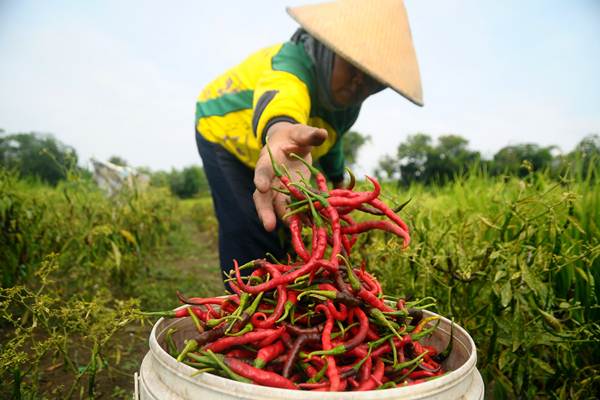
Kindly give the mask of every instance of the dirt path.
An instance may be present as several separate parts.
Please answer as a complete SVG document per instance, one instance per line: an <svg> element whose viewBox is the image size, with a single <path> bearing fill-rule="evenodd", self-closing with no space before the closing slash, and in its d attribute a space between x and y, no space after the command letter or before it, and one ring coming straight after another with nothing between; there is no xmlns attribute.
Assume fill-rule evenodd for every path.
<svg viewBox="0 0 600 400"><path fill-rule="evenodd" d="M218 263L217 242L215 231L201 231L191 216L186 213L182 218L180 231L169 238L169 243L159 257L153 257L148 260L148 273L143 273L136 279L134 292L141 302L142 309L148 311L169 310L179 305L175 294L177 289L189 296L210 296L224 294ZM117 333L113 341L116 345L114 351L120 353L118 364L112 354L108 355L112 359L109 363L108 373L99 374L97 381L97 399L131 399L133 390L133 377L148 350L148 339L152 326L156 319L151 319L150 324L142 325L132 324Z"/></svg>

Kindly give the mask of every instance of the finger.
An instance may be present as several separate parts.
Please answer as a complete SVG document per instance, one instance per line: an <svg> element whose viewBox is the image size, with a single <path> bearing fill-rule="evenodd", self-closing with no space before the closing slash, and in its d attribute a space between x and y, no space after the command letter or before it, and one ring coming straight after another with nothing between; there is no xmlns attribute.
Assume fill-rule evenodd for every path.
<svg viewBox="0 0 600 400"><path fill-rule="evenodd" d="M254 175L254 184L259 192L264 193L268 192L271 188L271 184L275 175L271 162L270 157L265 152L261 152L261 154L257 162Z"/></svg>
<svg viewBox="0 0 600 400"><path fill-rule="evenodd" d="M274 198L273 200L274 210L279 219L283 220L283 216L287 211L288 197L280 193L276 193Z"/></svg>
<svg viewBox="0 0 600 400"><path fill-rule="evenodd" d="M301 147L310 146L319 146L326 140L328 135L327 130L304 125L305 126L297 126L297 128L293 130L291 134L291 138L297 146Z"/></svg>
<svg viewBox="0 0 600 400"><path fill-rule="evenodd" d="M270 232L274 230L276 225L276 217L273 205L273 200L272 193L270 190L266 192L261 192L257 189L253 194L253 198L258 215L266 231Z"/></svg>

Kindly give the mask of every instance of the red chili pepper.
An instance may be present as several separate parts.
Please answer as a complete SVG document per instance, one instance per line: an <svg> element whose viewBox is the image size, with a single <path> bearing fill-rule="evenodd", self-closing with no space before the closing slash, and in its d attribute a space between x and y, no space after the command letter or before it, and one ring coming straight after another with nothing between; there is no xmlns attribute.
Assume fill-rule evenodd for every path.
<svg viewBox="0 0 600 400"><path fill-rule="evenodd" d="M346 306L342 303L340 303L339 308L340 306L340 311L338 311L335 307L335 306L331 300L327 300L326 304L334 319L338 321L344 321L347 317L347 310Z"/></svg>
<svg viewBox="0 0 600 400"><path fill-rule="evenodd" d="M279 178L281 182L290 193L296 200L302 200L306 199L306 196L299 190L295 187L287 176L281 175Z"/></svg>
<svg viewBox="0 0 600 400"><path fill-rule="evenodd" d="M275 334L281 333L279 329L265 329L267 330L249 332L241 336L225 337L219 339L209 344L205 348L205 350L210 350L216 353L220 353L229 348L238 345L246 344L260 341L266 338Z"/></svg>
<svg viewBox="0 0 600 400"><path fill-rule="evenodd" d="M357 234L365 232L371 230L376 229L386 231L395 234L403 238L403 247L407 247L410 242L410 237L407 232L400 227L388 221L383 220L379 221L368 221L360 222L350 226L345 226L341 228L341 234Z"/></svg>
<svg viewBox="0 0 600 400"><path fill-rule="evenodd" d="M286 331L283 332L281 336L281 339L286 347L287 349L291 348L293 344L290 334Z"/></svg>
<svg viewBox="0 0 600 400"><path fill-rule="evenodd" d="M364 383L370 378L372 369L372 356L369 356L361 368L359 374L359 383L362 384Z"/></svg>
<svg viewBox="0 0 600 400"><path fill-rule="evenodd" d="M313 250L313 254L311 255L311 259L322 259L325 254L327 247L327 232L326 228L321 226L322 227L317 227L317 247Z"/></svg>
<svg viewBox="0 0 600 400"><path fill-rule="evenodd" d="M226 353L226 356L244 359L251 358L252 358L256 355L251 351L246 349L239 348L238 348L231 350Z"/></svg>
<svg viewBox="0 0 600 400"><path fill-rule="evenodd" d="M218 318L220 317L219 313L213 308L211 304L205 304L204 306L206 307L208 311L208 315L211 317Z"/></svg>
<svg viewBox="0 0 600 400"><path fill-rule="evenodd" d="M383 202L378 199L373 199L368 203L381 211L390 219L401 227L405 232L409 233L409 229L405 222L391 209Z"/></svg>
<svg viewBox="0 0 600 400"><path fill-rule="evenodd" d="M205 322L207 319L207 313L202 311L197 307L192 307L188 307L180 308L176 310L172 310L153 312L144 312L143 315L151 317L175 318L179 318L188 317L189 313L188 309L192 309L192 310L198 317L200 319Z"/></svg>
<svg viewBox="0 0 600 400"><path fill-rule="evenodd" d="M377 180L368 176L367 177L373 184L374 188L372 192L352 192L351 196L346 192L333 190L329 192L331 196L326 200L334 207L343 207L356 208L363 204L375 199L379 196L381 188Z"/></svg>
<svg viewBox="0 0 600 400"><path fill-rule="evenodd" d="M347 255L348 255L352 252L351 251L353 245L351 241L348 237L349 236L344 234L341 237L343 247L346 254Z"/></svg>
<svg viewBox="0 0 600 400"><path fill-rule="evenodd" d="M222 297L211 297L205 298L195 297L187 298L177 289L176 294L178 298L182 304L196 305L215 304L221 306L226 302L231 301L235 302L239 305L239 296L235 295L226 296Z"/></svg>
<svg viewBox="0 0 600 400"><path fill-rule="evenodd" d="M295 214L289 217L289 227L291 234L291 239L292 245L296 254L302 258L305 262L309 260L310 256L306 249L302 240L301 229L302 231L302 224L299 215Z"/></svg>
<svg viewBox="0 0 600 400"><path fill-rule="evenodd" d="M261 385L295 390L299 387L291 381L276 373L256 368L242 361L235 358L225 357L224 361L232 371Z"/></svg>
<svg viewBox="0 0 600 400"><path fill-rule="evenodd" d="M379 334L372 328L374 327L369 326L369 328L367 332L367 338L369 341L373 341L378 340L381 338Z"/></svg>
<svg viewBox="0 0 600 400"><path fill-rule="evenodd" d="M270 336L268 336L264 339L257 343L256 347L261 348L267 346L271 344L277 340L279 340L286 331L285 326L281 326L275 329L277 332Z"/></svg>
<svg viewBox="0 0 600 400"><path fill-rule="evenodd" d="M234 282L230 281L229 280L228 284L231 289L236 295L241 296L242 293L240 289Z"/></svg>
<svg viewBox="0 0 600 400"><path fill-rule="evenodd" d="M309 378L312 378L316 376L318 372L316 368L309 363L304 363L304 361L301 365L304 371Z"/></svg>
<svg viewBox="0 0 600 400"><path fill-rule="evenodd" d="M326 317L326 321L325 326L323 330L322 337L322 344L323 350L329 350L332 348L331 339L331 333L334 323L333 319L329 310L324 304L320 304L315 308L316 312L321 310L325 313ZM338 391L341 385L339 371L338 371L335 359L333 356L326 356L327 364L327 375L331 383L330 388L331 391Z"/></svg>
<svg viewBox="0 0 600 400"><path fill-rule="evenodd" d="M275 288L280 285L285 285L293 281L299 277L308 274L319 265L313 257L312 259L300 268L282 275L278 277L257 285L249 285L243 282L237 260L234 260L234 266L237 282L241 289L247 293L256 294L262 292L266 292Z"/></svg>
<svg viewBox="0 0 600 400"><path fill-rule="evenodd" d="M269 345L261 348L258 352L254 361L254 367L262 369L267 364L285 351L285 347L282 341L279 340Z"/></svg>
<svg viewBox="0 0 600 400"><path fill-rule="evenodd" d="M325 212L329 218L331 226L332 236L332 246L331 253L329 261L337 268L339 262L338 255L340 254L342 246L342 237L341 239L342 231L339 215L337 211L333 206L330 205L325 208Z"/></svg>
<svg viewBox="0 0 600 400"><path fill-rule="evenodd" d="M370 305L373 307L385 312L390 312L395 310L389 306L386 305L382 300L378 298L372 293L367 291L363 286L357 294L357 295Z"/></svg>
<svg viewBox="0 0 600 400"><path fill-rule="evenodd" d="M313 254L319 245L319 230L317 225L313 223L312 227L311 228L312 230L311 247Z"/></svg>
<svg viewBox="0 0 600 400"><path fill-rule="evenodd" d="M370 293L371 292L377 296L382 293L382 290L381 286L377 280L367 272L361 269L355 269L354 271L357 276L366 283L369 288Z"/></svg>
<svg viewBox="0 0 600 400"><path fill-rule="evenodd" d="M376 388L383 378L384 374L384 370L385 366L381 358L377 358L375 366L373 370L373 373L371 377L360 385L357 389L357 391L361 391L372 390Z"/></svg>
<svg viewBox="0 0 600 400"><path fill-rule="evenodd" d="M419 379L431 377L439 375L439 373L437 372L433 372L422 370L418 371L415 371L409 374L408 378L413 379Z"/></svg>
<svg viewBox="0 0 600 400"><path fill-rule="evenodd" d="M284 285L278 285L277 288L277 302L274 310L269 317L263 320L255 317L259 317L257 312L252 318L253 325L257 328L271 328L281 316L283 313L285 304L287 300L287 293L286 289ZM267 265L266 267L275 279L281 275L278 270Z"/></svg>
<svg viewBox="0 0 600 400"><path fill-rule="evenodd" d="M301 389L306 390L319 389L328 388L329 386L329 382L325 381L321 381L323 382L303 383L299 383L298 386Z"/></svg>
<svg viewBox="0 0 600 400"><path fill-rule="evenodd" d="M294 290L287 290L287 299L284 305L284 310L282 314L276 322L280 322L287 319L287 318L290 313L290 312L295 305L297 301L298 292Z"/></svg>

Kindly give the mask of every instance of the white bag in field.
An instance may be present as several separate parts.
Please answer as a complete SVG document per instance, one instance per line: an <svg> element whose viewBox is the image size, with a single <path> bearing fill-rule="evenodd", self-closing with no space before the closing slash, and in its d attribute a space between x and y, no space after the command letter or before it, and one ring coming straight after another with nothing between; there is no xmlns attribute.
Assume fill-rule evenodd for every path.
<svg viewBox="0 0 600 400"><path fill-rule="evenodd" d="M93 158L90 159L94 169L93 177L98 186L106 192L110 197L117 193L124 187L132 189L142 190L146 188L149 183L149 178L147 175L140 173L133 168L125 166L121 166L105 161L100 161Z"/></svg>

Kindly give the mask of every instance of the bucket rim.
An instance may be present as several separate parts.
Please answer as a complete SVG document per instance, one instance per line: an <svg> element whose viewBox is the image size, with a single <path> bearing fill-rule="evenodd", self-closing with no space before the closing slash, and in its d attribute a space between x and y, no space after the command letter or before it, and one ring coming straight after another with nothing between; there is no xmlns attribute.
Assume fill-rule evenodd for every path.
<svg viewBox="0 0 600 400"><path fill-rule="evenodd" d="M324 396L323 392L316 392L284 389L239 382L230 379L207 373L192 376L197 370L192 367L178 361L166 352L158 342L158 338L165 334L168 327L162 328L163 324L174 319L160 318L154 325L149 338L149 345L153 358L171 373L195 385L202 386L208 389L226 394L236 393L248 399L264 399L265 396L290 400L322 400ZM476 369L477 355L475 344L472 338L466 330L454 322L454 338L461 337L466 339L466 343L460 341L454 342L454 346L461 345L469 352L469 357L460 367L430 381L423 382L413 386L358 392L347 391L343 392L327 392L327 400L365 400L373 398L373 392L377 392L377 398L381 400L388 400L407 397L409 394L411 399L427 397L446 392L456 386L462 384L463 380ZM449 332L441 328L449 327L453 322L445 317L427 310L423 310L424 317L438 316L441 322L438 328L449 336ZM418 386L418 398L414 390Z"/></svg>

